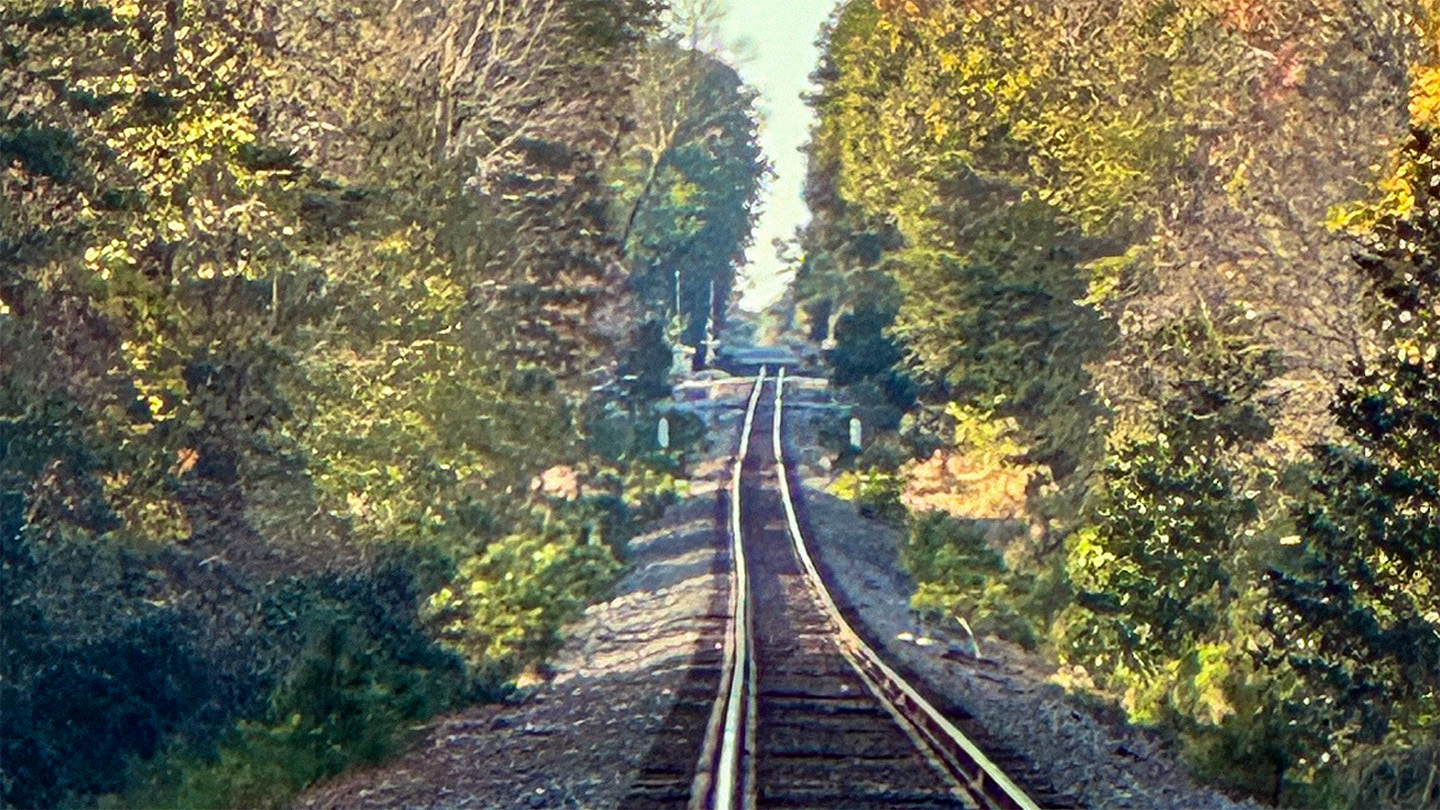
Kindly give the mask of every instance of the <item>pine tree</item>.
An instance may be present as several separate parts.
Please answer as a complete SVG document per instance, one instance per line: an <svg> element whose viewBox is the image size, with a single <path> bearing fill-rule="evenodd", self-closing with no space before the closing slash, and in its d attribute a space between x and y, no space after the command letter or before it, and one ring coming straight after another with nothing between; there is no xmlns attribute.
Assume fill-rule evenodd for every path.
<svg viewBox="0 0 1440 810"><path fill-rule="evenodd" d="M1298 560L1270 573L1272 592L1277 602L1267 618L1278 639L1277 658L1305 674L1316 698L1332 706L1333 738L1375 742L1389 734L1410 740L1439 733L1435 717L1440 701L1440 384L1440 211L1440 140L1434 131L1417 130L1405 150L1406 180L1415 200L1411 208L1379 217L1355 259L1366 279L1381 347L1378 356L1357 362L1355 379L1341 390L1334 412L1349 441L1316 446L1312 499L1297 510Z"/></svg>

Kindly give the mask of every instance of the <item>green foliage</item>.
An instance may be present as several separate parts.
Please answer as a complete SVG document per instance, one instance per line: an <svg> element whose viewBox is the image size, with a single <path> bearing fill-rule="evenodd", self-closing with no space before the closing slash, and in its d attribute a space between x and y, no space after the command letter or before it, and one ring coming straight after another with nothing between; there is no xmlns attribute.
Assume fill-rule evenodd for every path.
<svg viewBox="0 0 1440 810"><path fill-rule="evenodd" d="M6 612L4 683L0 688L0 707L6 719L6 734L0 749L6 768L3 802L6 807L46 807L121 788L129 759L155 756L166 737L181 730L205 732L205 704L225 697L207 673L207 662L172 611L155 611L117 626L99 639L66 640L38 612L11 610Z"/></svg>
<svg viewBox="0 0 1440 810"><path fill-rule="evenodd" d="M0 543L4 805L84 803L105 792L124 805L275 806L314 779L387 752L418 719L479 695L470 682L482 675L488 690L551 647L559 624L608 586L632 522L674 487L677 459L631 448L610 496L589 489L564 508L530 486L543 471L599 465L582 417L607 393L639 314L609 215L622 201L610 187L637 64L659 10L646 0L345 4L21 0L0 7ZM706 93L731 104L725 139L690 143L672 164L701 186L739 190L684 204L686 223L717 207L715 239L748 224L748 198L760 170L746 90L717 62ZM445 587L475 594L462 656L440 648L417 607Z"/></svg>
<svg viewBox="0 0 1440 810"><path fill-rule="evenodd" d="M669 339L696 348L702 361L707 330L717 334L724 325L727 308L735 289L736 272L750 243L762 179L768 169L759 146L755 91L744 84L737 72L718 57L702 51L675 35L650 42L641 58L639 84L634 93L634 129L621 145L625 153L613 172L621 242L632 273L631 284L645 316L676 331ZM643 332L636 345L653 344L653 337Z"/></svg>
<svg viewBox="0 0 1440 810"><path fill-rule="evenodd" d="M841 498L855 502L861 515L894 522L902 521L907 513L900 500L901 480L896 473L877 468L852 470L842 473L830 487L831 492Z"/></svg>
<svg viewBox="0 0 1440 810"><path fill-rule="evenodd" d="M797 295L811 314L815 338L835 337L836 348L829 353L837 384L855 384L854 360L867 348L892 348L869 356L890 366L889 374L863 369L876 384L856 386L867 401L877 384L890 406L909 408L912 390L925 400L983 407L1021 422L1031 457L1050 466L1053 480L1064 481L1093 462L1096 446L1094 426L1102 414L1086 368L1109 346L1113 330L1085 300L1090 274L1080 265L1104 251L1105 245L1082 234L1062 209L981 168L979 156L950 148L938 110L952 102L932 60L940 56L946 76L960 80L945 53L925 52L931 30L924 25L905 31L916 39L897 39L894 27L867 2L844 5L833 23L820 72L823 88L813 99L821 121L811 146L811 170L805 194L816 216L801 239L806 254L796 278ZM883 425L898 426L898 414L889 409L878 415ZM930 105L922 121L915 111L922 102ZM893 99L893 110L876 103L881 97ZM905 382L907 375L921 382L918 391ZM901 151L885 145L893 140L908 145Z"/></svg>
<svg viewBox="0 0 1440 810"><path fill-rule="evenodd" d="M117 790L124 806L271 806L323 775L386 751L410 723L476 694L461 662L427 637L417 616L418 596L409 569L424 568L414 560L383 565L368 575L238 583L258 605L231 605L224 623L217 624L194 594L165 605L162 570L172 552L135 552L76 538L58 539L16 534L23 511L7 509L4 581L8 602L0 642L1 703L5 714L5 806L54 806ZM234 578L204 581L205 589L237 586Z"/></svg>
<svg viewBox="0 0 1440 810"><path fill-rule="evenodd" d="M871 305L861 304L853 311L841 315L835 322L835 347L823 353L834 383L842 389L855 414L872 433L894 431L899 428L904 414L916 404L916 385L901 368L903 353L898 343L886 333L894 319L894 312L877 301Z"/></svg>
<svg viewBox="0 0 1440 810"><path fill-rule="evenodd" d="M673 356L663 323L651 317L639 325L618 371L627 396L630 401L644 403L666 398L671 394L670 378Z"/></svg>
<svg viewBox="0 0 1440 810"><path fill-rule="evenodd" d="M923 574L924 583L917 597L917 606L922 600L927 606L959 609L967 616L974 612L988 579L1004 571L1003 560L986 540L987 528L977 522L960 522L940 511L916 514L910 522L907 542L903 548L903 560L908 569L919 578Z"/></svg>
<svg viewBox="0 0 1440 810"><path fill-rule="evenodd" d="M1236 596L1228 569L1236 540L1251 530L1257 511L1256 504L1235 491L1232 473L1207 454L1214 448L1174 445L1167 437L1126 447L1105 469L1105 481L1093 508L1097 523L1075 533L1068 572L1077 592L1077 605L1097 618L1082 631L1077 623L1067 627L1066 639L1074 657L1101 671L1143 670L1160 660L1181 655L1220 621Z"/></svg>
<svg viewBox="0 0 1440 810"><path fill-rule="evenodd" d="M907 541L902 548L902 562L920 585L912 598L913 609L938 616L943 621L962 619L972 632L980 635L993 634L1016 642L1026 647L1034 647L1038 640L1034 626L1018 609L1033 583L1011 573L995 545L1007 528L1002 525L987 525L981 521L959 520L943 512L931 511L910 516Z"/></svg>
<svg viewBox="0 0 1440 810"><path fill-rule="evenodd" d="M1369 284L1381 351L1373 360L1357 363L1356 379L1341 390L1335 408L1348 442L1316 446L1311 497L1295 508L1299 545L1295 558L1269 572L1274 604L1266 613L1267 626L1276 634L1273 663L1297 670L1307 690L1328 707L1324 716L1313 719L1323 734L1319 749L1360 765L1381 757L1363 747L1384 743L1400 750L1435 748L1440 734L1436 673L1440 671L1440 613L1436 610L1440 583L1440 399L1438 345L1440 339L1440 150L1433 132L1418 129L1403 154L1416 178L1414 207L1377 218L1356 259ZM1416 788L1425 780L1413 777L1392 783L1393 795L1423 804L1432 799Z"/></svg>
<svg viewBox="0 0 1440 810"><path fill-rule="evenodd" d="M1276 360L1244 331L1244 317L1202 318L1175 323L1160 332L1150 350L1161 356L1151 391L1156 409L1154 434L1120 439L1112 450L1085 505L1084 522L1068 541L1067 574L1076 597L1056 621L1062 656L1111 690L1123 693L1126 709L1141 720L1173 722L1191 733L1193 754L1217 776L1255 793L1271 794L1298 754L1277 685L1258 675L1251 657L1258 628L1258 569L1276 552L1275 533L1284 526L1277 480L1252 451L1268 437L1275 406L1264 390ZM1265 762L1267 767L1243 780L1244 770L1229 771L1229 753Z"/></svg>
<svg viewBox="0 0 1440 810"><path fill-rule="evenodd" d="M1131 710L1154 719L1173 713L1194 727L1193 754L1216 776L1260 795L1356 796L1380 775L1363 764L1384 759L1382 743L1400 750L1433 744L1434 673L1439 665L1430 581L1437 578L1430 549L1436 546L1435 416L1431 313L1434 281L1423 244L1437 229L1423 205L1407 216L1382 219L1360 263L1373 285L1385 349L1338 398L1337 417L1358 446L1317 445L1307 494L1288 508L1263 460L1243 452L1268 438L1274 406L1262 395L1274 359L1205 323L1172 332L1163 351L1183 350L1184 363L1166 362L1157 367L1191 369L1162 381L1170 396L1156 396L1158 434L1121 445L1087 507L1092 522L1072 539L1069 574L1078 598L1062 621L1066 654L1126 694ZM1269 764L1261 779L1229 763L1258 758ZM1418 796L1412 783L1390 782L1395 795ZM1276 544L1272 538L1293 525L1295 533Z"/></svg>
<svg viewBox="0 0 1440 810"><path fill-rule="evenodd" d="M137 762L126 792L105 802L116 807L277 808L310 783L356 764L373 763L394 749L409 726L476 694L460 659L446 652L425 635L418 620L416 596L403 569L382 569L374 579L328 579L290 582L269 593L265 610L271 631L297 635L303 642L297 656L271 692L263 715L239 721L212 749L180 742L152 761ZM140 752L146 760L155 752Z"/></svg>
<svg viewBox="0 0 1440 810"><path fill-rule="evenodd" d="M926 375L955 388L937 395L991 408L1022 421L1035 459L1050 465L1063 497L1035 507L1065 524L1074 518L1079 480L1094 470L1110 410L1122 424L1144 423L1147 397L1135 390L1148 365L1131 352L1160 326L1205 309L1238 308L1265 325L1255 338L1284 359L1275 372L1294 393L1283 404L1272 443L1293 454L1328 428L1326 379L1337 379L1360 335L1343 241L1325 228L1326 211L1384 159L1379 144L1395 134L1409 69L1429 58L1416 7L1328 4L1324 12L1294 10L1282 2L1242 13L1228 4L1161 5L1095 0L1071 7L1004 1L981 9L948 3L912 10L859 1L842 4L825 35L807 193L815 218L805 235L796 292L818 339L866 293L853 291L856 267L881 267L905 288L894 332ZM890 260L864 257L861 244L879 245Z"/></svg>
<svg viewBox="0 0 1440 810"><path fill-rule="evenodd" d="M626 410L619 401L597 402L587 413L584 425L588 444L595 457L622 471L642 468L678 472L685 457L703 448L707 435L704 423L697 414L681 408L657 406ZM669 423L670 443L668 448L659 448L658 424L663 417Z"/></svg>
<svg viewBox="0 0 1440 810"><path fill-rule="evenodd" d="M896 274L905 293L894 332L908 348L922 372L943 382L947 397L964 404L993 407L998 416L1020 420L1033 459L1049 465L1056 479L1065 479L1081 467L1081 454L1093 443L1087 440L1099 415L1085 367L1110 343L1109 328L1093 309L1080 304L1087 283L1077 265L1082 248L1044 206L1021 204L1009 208L989 230L972 227L973 251L963 256L946 250L912 250L898 256Z"/></svg>
<svg viewBox="0 0 1440 810"><path fill-rule="evenodd" d="M1133 717L1181 730L1191 756L1212 779L1273 802L1359 806L1433 803L1425 762L1436 751L1434 582L1435 452L1434 204L1435 10L1434 3L1137 3L1115 0L1039 5L1021 0L971 4L843 2L824 33L806 196L815 217L802 235L795 301L815 342L833 341L831 375L873 409L884 372L853 362L863 345L918 382L918 401L901 425L940 444L940 455L904 466L906 502L977 521L995 513L1000 491L1031 464L1040 466L1025 488L1029 534L1003 547L1010 571L996 571L978 535L916 517L915 574L935 607L982 611L988 595L1012 586L996 603L1048 629L1080 683L1118 697ZM949 405L1014 429L1015 454L998 462L948 436L953 422L936 417ZM1358 265L1342 230L1368 238ZM1421 133L1392 160L1408 119ZM1364 202L1339 208L1366 183L1375 188Z"/></svg>
<svg viewBox="0 0 1440 810"><path fill-rule="evenodd" d="M168 735L183 733L198 737L213 733L213 706L231 711L239 689L216 668L214 658L197 643L194 617L168 606L142 601L149 592L148 559L133 550L95 542L80 528L44 531L44 502L34 497L31 477L48 467L60 475L83 475L96 461L86 452L71 409L56 404L19 418L0 418L0 619L0 716L6 718L0 744L0 805L13 808L54 806L121 787L129 759L154 755ZM88 498L71 501L74 522L99 531L115 526L115 518L92 488ZM56 456L69 462L64 468L54 463Z"/></svg>
<svg viewBox="0 0 1440 810"><path fill-rule="evenodd" d="M831 366L834 382L840 386L848 386L869 377L894 375L895 367L904 357L896 342L885 334L885 330L893 321L894 314L875 306L867 306L841 316L837 321L835 331L836 348L828 351L825 357Z"/></svg>
<svg viewBox="0 0 1440 810"><path fill-rule="evenodd" d="M593 526L577 536L566 531L562 524L534 534L510 535L492 544L481 554L462 562L452 585L431 596L425 607L427 618L440 628L441 637L451 643L481 676L503 682L522 668L554 651L558 647L560 626L596 597L606 592L618 570L618 564L601 537L592 535Z"/></svg>
<svg viewBox="0 0 1440 810"><path fill-rule="evenodd" d="M633 512L636 519L641 521L658 519L666 509L686 494L685 482L680 479L680 467L673 455L657 454L639 464L632 466L623 477L623 500Z"/></svg>

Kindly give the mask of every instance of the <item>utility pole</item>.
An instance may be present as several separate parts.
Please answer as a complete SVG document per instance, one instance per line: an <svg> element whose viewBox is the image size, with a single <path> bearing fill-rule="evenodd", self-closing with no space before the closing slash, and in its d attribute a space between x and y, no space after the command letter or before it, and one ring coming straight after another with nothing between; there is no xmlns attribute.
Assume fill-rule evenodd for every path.
<svg viewBox="0 0 1440 810"><path fill-rule="evenodd" d="M715 282L712 278L710 285L709 300L704 341L705 351L703 367L713 367L715 352L718 346L718 339L715 316Z"/></svg>

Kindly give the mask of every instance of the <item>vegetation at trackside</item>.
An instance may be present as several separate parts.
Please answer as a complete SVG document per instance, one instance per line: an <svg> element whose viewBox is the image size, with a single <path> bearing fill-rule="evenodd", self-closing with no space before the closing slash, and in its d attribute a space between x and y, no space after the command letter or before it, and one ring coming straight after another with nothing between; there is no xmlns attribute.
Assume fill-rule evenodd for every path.
<svg viewBox="0 0 1440 810"><path fill-rule="evenodd" d="M560 626L613 583L633 528L679 494L682 458L704 439L699 424L674 413L671 448L654 446L674 346L697 346L723 325L766 166L757 148L754 94L711 48L712 4L614 0L545 0L370 3L276 0L20 0L0 5L0 798L0 806L275 807L317 779L387 755L434 712L505 695L518 674L555 650Z"/></svg>
<svg viewBox="0 0 1440 810"><path fill-rule="evenodd" d="M834 381L880 435L839 482L871 510L907 521L906 561L921 584L916 605L1049 650L1071 687L1112 698L1136 720L1169 728L1201 773L1225 788L1282 806L1440 808L1440 336L1440 18L1433 3L1095 0L1073 3L996 0L974 3L851 0L840 5L824 35L807 197L815 217L799 238L797 283L788 302L799 327L825 348Z"/></svg>
<svg viewBox="0 0 1440 810"><path fill-rule="evenodd" d="M434 712L509 695L518 676L556 650L561 625L614 583L633 529L681 494L684 455L704 439L699 422L671 411L671 448L655 444L675 360L699 362L726 322L768 167L758 146L756 96L714 46L716 0L397 0L13 0L0 11L0 806L276 807L316 780L389 755ZM1054 655L1065 683L1170 731L1201 775L1233 792L1288 806L1440 808L1440 10L1433 0L844 0L822 36L806 197L814 215L795 243L796 282L763 331L793 326L822 348L833 380L867 426L863 452L844 451L836 490L908 531L902 558L920 584L915 607Z"/></svg>

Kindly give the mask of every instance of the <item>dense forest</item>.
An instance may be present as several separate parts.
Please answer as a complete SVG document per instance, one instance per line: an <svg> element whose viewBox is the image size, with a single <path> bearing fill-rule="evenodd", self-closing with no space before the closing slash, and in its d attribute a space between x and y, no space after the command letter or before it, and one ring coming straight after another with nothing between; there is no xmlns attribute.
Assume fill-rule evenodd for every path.
<svg viewBox="0 0 1440 810"><path fill-rule="evenodd" d="M852 462L836 489L910 528L904 558L920 583L915 607L1054 654L1071 689L1119 702L1132 720L1168 729L1203 776L1265 802L1299 807L1440 807L1440 103L1440 10L1427 0L1117 0L851 1L840 4L822 38L806 196L815 218L799 235L799 272L788 304L809 339L824 347L832 379L867 422L888 432Z"/></svg>
<svg viewBox="0 0 1440 810"><path fill-rule="evenodd" d="M766 168L758 147L754 94L708 43L714 9L702 1L667 10L651 0L402 0L392 3L267 0L20 0L0 5L0 708L0 806L274 807L317 778L385 755L419 719L466 702L502 697L515 675L553 650L560 625L607 588L622 566L626 533L673 496L680 454L699 439L697 426L680 421L670 450L655 447L654 421L673 360L723 326Z"/></svg>
<svg viewBox="0 0 1440 810"><path fill-rule="evenodd" d="M668 400L676 370L702 367L733 311L769 167L759 145L758 96L716 46L717 0L7 0L0 13L0 807L279 807L315 781L403 749L408 731L438 712L513 696L517 678L555 653L563 625L608 592L626 566L626 540L679 494L685 456L704 442L703 427ZM1047 655L1066 689L1175 740L1198 775L1230 792L1284 807L1440 808L1440 4L1424 0L841 0L821 36L815 82L805 198L813 217L790 246L795 282L770 316L819 348L837 395L867 425L865 450L851 449L836 419L837 491L904 529L916 611ZM673 443L658 447L654 424L670 415Z"/></svg>

